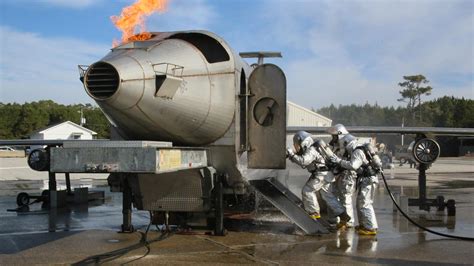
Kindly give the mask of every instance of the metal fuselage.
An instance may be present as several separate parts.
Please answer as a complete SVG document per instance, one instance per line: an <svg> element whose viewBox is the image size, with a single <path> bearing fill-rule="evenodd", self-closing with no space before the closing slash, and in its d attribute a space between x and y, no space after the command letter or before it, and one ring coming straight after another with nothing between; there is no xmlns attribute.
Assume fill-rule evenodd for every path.
<svg viewBox="0 0 474 266"><path fill-rule="evenodd" d="M246 94L247 76L251 71L251 67L238 56L220 37L205 31L152 33L152 38L145 41L130 42L114 48L104 58L90 66L84 74L84 85L87 92L100 106L112 125L114 131L118 133L118 138L126 140L146 140L169 141L178 146L200 146L209 148L211 164L219 171L228 173L233 181L238 182L241 177L236 165L241 148L245 146L245 135L242 139L239 132L247 126L242 125L240 111L247 110L247 103L239 98L239 94Z"/></svg>

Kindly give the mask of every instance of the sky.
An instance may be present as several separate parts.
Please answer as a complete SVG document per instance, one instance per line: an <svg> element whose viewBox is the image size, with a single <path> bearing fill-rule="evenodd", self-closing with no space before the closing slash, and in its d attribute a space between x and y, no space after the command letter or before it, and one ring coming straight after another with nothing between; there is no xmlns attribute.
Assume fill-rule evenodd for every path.
<svg viewBox="0 0 474 266"><path fill-rule="evenodd" d="M474 58L473 54L474 22L474 0L367 0L363 1L283 0L169 0L168 11L151 15L145 23L149 31L167 31L203 29L216 33L225 39L235 51L281 51L283 58L265 60L281 67L286 74L288 100L309 108L317 109L332 104L336 105L375 103L384 106L397 106L403 104L396 100L400 97L398 84L407 75L423 74L430 82L434 92L426 100L434 99L446 95L474 99ZM0 0L0 103L16 102L20 103L50 99L62 104L95 103L85 92L79 79L78 64L90 65L106 55L110 50L113 39L120 39L121 34L110 21L110 16L119 15L122 8L135 2L131 0Z"/></svg>

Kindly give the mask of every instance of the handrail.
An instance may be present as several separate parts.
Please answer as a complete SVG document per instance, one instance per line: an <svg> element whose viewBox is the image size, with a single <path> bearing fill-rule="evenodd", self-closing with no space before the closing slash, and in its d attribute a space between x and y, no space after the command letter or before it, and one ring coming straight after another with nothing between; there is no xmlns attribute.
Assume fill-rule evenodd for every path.
<svg viewBox="0 0 474 266"><path fill-rule="evenodd" d="M182 77L183 75L184 67L182 66L170 63L159 63L157 64L152 64L154 70L158 75L158 73L166 75L169 75L177 77Z"/></svg>

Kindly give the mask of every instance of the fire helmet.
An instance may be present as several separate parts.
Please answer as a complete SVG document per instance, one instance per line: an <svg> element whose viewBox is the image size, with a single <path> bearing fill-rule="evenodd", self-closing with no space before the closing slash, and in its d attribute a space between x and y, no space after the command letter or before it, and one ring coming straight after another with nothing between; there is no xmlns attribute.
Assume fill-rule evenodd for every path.
<svg viewBox="0 0 474 266"><path fill-rule="evenodd" d="M327 129L326 132L332 135L345 135L349 134L349 133L345 127L345 126L341 124L337 124Z"/></svg>
<svg viewBox="0 0 474 266"><path fill-rule="evenodd" d="M298 131L293 137L293 143L296 153L302 154L300 153L302 153L313 144L313 140L310 133L309 133L305 131Z"/></svg>
<svg viewBox="0 0 474 266"><path fill-rule="evenodd" d="M329 145L333 147L337 150L337 145L342 146L340 142L340 139L349 133L343 124L337 124L327 129L326 132L332 135L332 139L329 143Z"/></svg>

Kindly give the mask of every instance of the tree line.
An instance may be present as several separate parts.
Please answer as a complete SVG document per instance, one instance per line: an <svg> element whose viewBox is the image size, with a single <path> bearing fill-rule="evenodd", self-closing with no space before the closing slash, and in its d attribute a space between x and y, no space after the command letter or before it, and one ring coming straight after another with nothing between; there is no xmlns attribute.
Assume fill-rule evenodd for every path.
<svg viewBox="0 0 474 266"><path fill-rule="evenodd" d="M458 98L445 96L431 101L427 101L421 104L417 113L421 111L421 119L417 116L413 116L414 111L406 107L383 107L376 104L372 105L367 103L363 105L340 105L336 107L332 103L330 106L321 108L315 111L330 118L335 122L350 126L401 126L402 122L406 126L450 127L469 128L474 128L474 100L462 98Z"/></svg>
<svg viewBox="0 0 474 266"><path fill-rule="evenodd" d="M341 105L337 106L331 105L327 107L320 108L317 112L332 119L334 123L341 123L348 126L401 126L403 124L408 127L445 127L468 128L474 128L474 100L462 98L458 98L445 96L440 98L422 103L416 107L383 107L376 104L374 105L367 104L361 105ZM460 142L457 137L440 136L436 138L441 147L441 156L458 156ZM377 135L377 142L385 143L390 150L396 150L401 144L401 136L385 135ZM407 145L414 140L413 135L406 135L404 144ZM416 115L412 114L416 111Z"/></svg>
<svg viewBox="0 0 474 266"><path fill-rule="evenodd" d="M0 139L21 139L28 138L34 132L66 121L70 121L80 125L81 114L81 110L86 121L83 126L96 132L98 138L109 138L109 126L108 122L100 108L87 104L64 105L56 103L50 100L43 100L41 101L21 104L15 103L0 103Z"/></svg>
<svg viewBox="0 0 474 266"><path fill-rule="evenodd" d="M462 98L458 98L445 96L431 101L427 101L421 104L420 109L422 113L420 121L419 116L412 116L413 110L407 107L384 107L377 104L372 105L367 103L363 105L342 105L336 106L332 104L327 107L319 108L317 112L332 119L336 123L340 123L350 126L401 126L402 122L406 126L421 126L474 128L474 100ZM68 120L80 124L81 109L86 120L84 126L98 133L98 138L109 138L108 122L100 108L88 104L62 105L49 100L21 104L15 103L0 103L0 139L27 138L33 132Z"/></svg>
<svg viewBox="0 0 474 266"><path fill-rule="evenodd" d="M421 74L416 75L403 76L403 81L398 83L400 88L399 92L401 97L397 101L407 103L406 107L384 107L366 104L361 106L353 105L340 106L336 107L333 105L319 109L318 112L329 117L334 121L348 125L379 126L416 126L451 127L470 128L474 127L474 101L469 99L449 97L447 96L426 102L422 102L422 96L429 96L434 88L428 85L429 81L425 76Z"/></svg>

